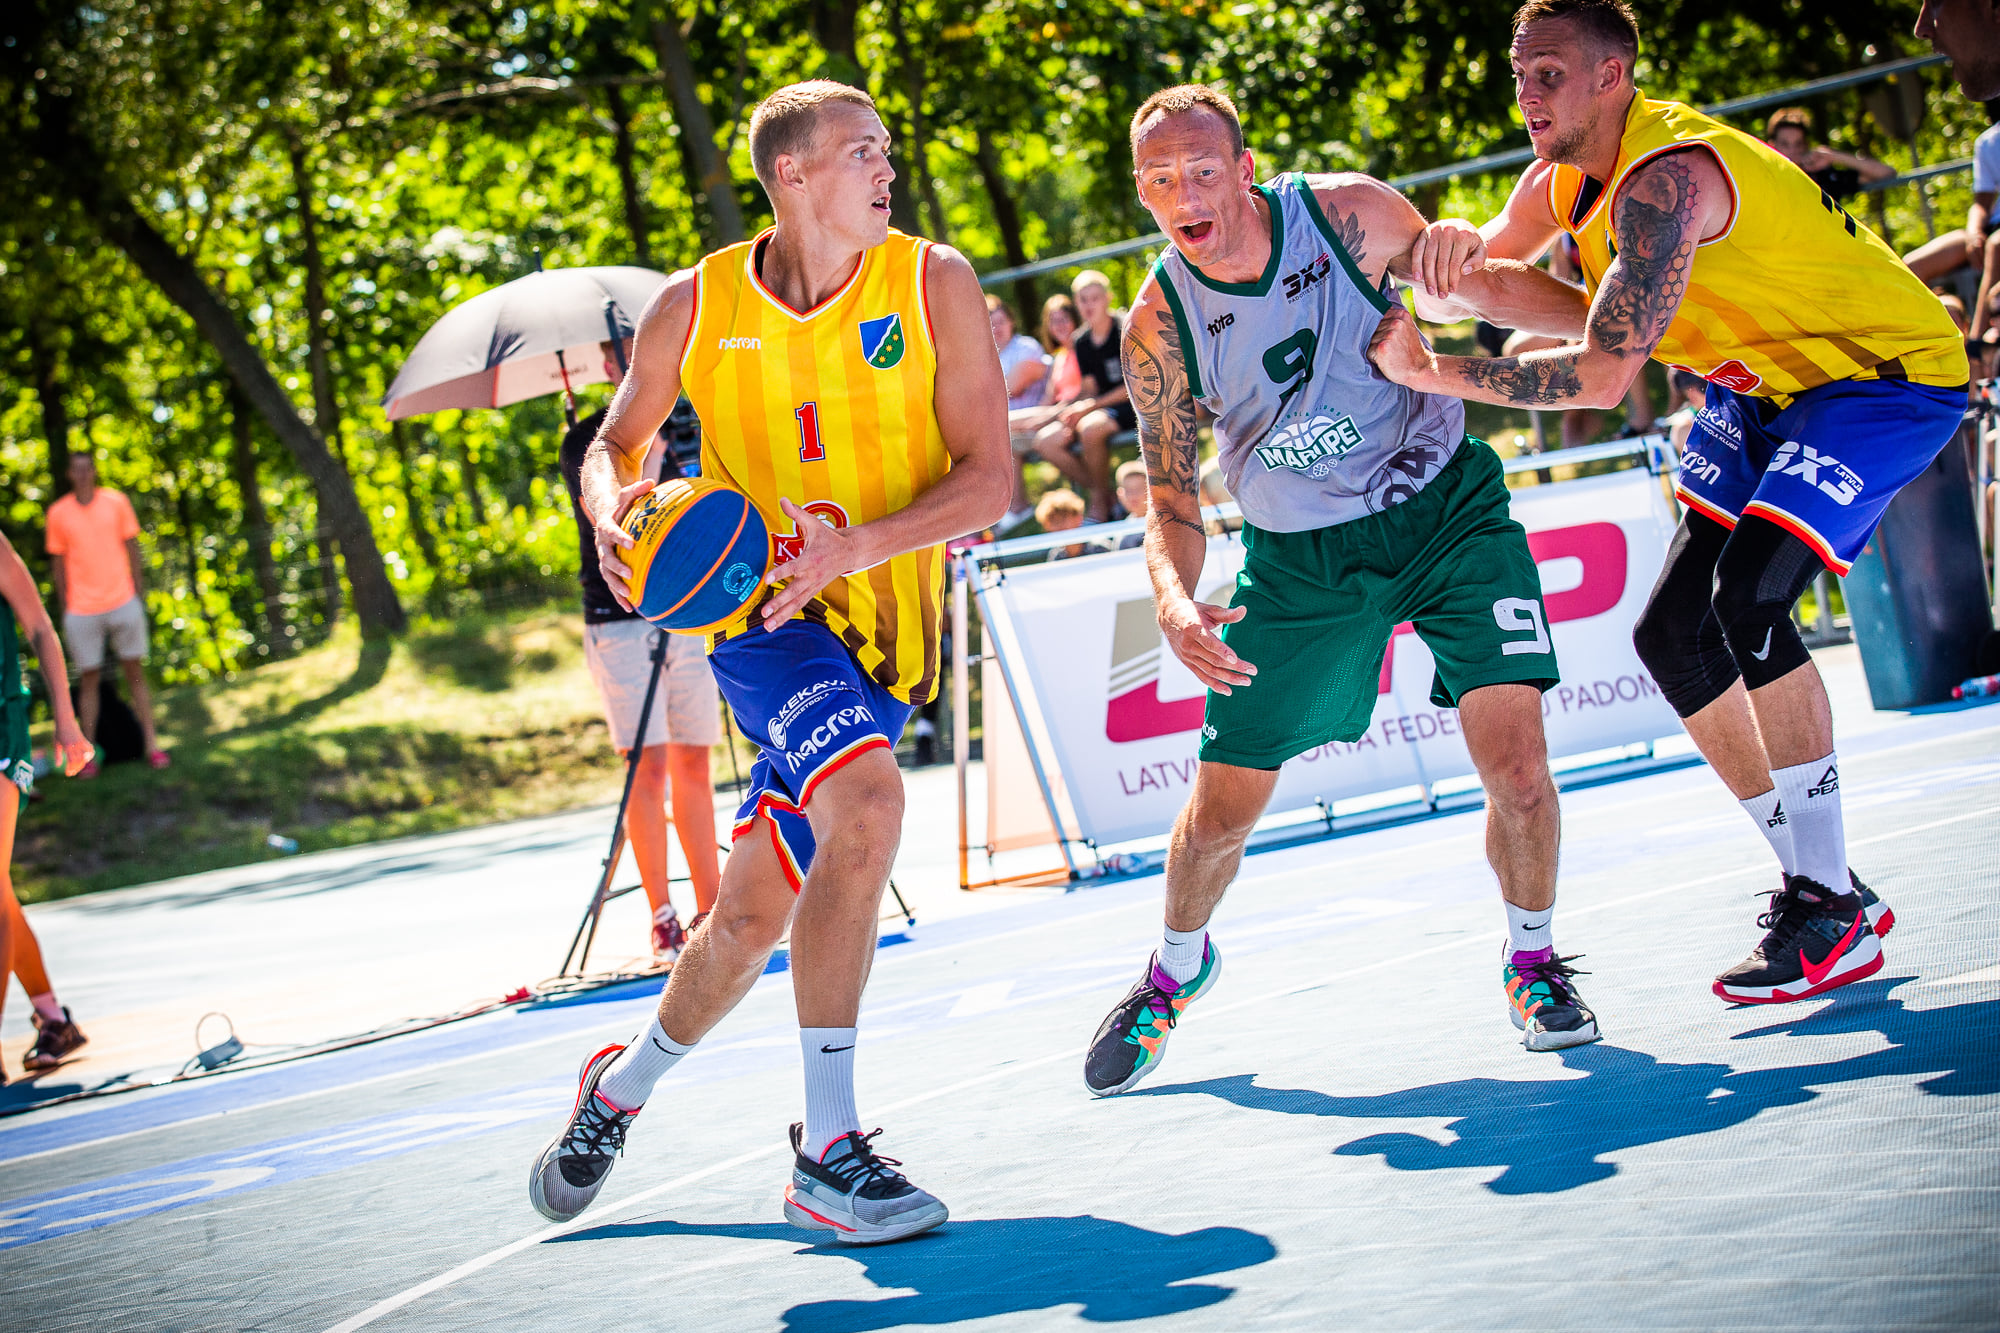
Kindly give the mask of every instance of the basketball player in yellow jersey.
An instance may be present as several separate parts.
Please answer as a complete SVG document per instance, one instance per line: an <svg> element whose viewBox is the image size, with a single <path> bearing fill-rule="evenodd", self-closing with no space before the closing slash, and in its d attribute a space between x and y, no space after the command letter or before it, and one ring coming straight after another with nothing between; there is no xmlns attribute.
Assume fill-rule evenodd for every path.
<svg viewBox="0 0 2000 1333"><path fill-rule="evenodd" d="M1638 30L1625 0L1530 0L1516 12L1510 63L1537 160L1478 238L1439 227L1437 243L1458 272L1491 256L1532 262L1564 231L1576 239L1588 290L1573 293L1573 346L1495 360L1432 356L1399 307L1383 319L1372 354L1387 377L1416 388L1507 405L1609 407L1619 402L1649 356L1702 375L1710 386L1682 459L1678 487L1688 510L1634 637L1638 651L1700 749L1770 842L1785 874L1761 925L1768 933L1748 958L1716 979L1715 993L1738 1003L1802 1000L1878 972L1892 914L1847 868L1830 708L1823 684L1788 615L1819 567L1845 574L1891 499L1952 440L1965 404L1969 366L1944 307L1877 237L1768 146L1683 105L1647 99L1631 82Z"/></svg>
<svg viewBox="0 0 2000 1333"><path fill-rule="evenodd" d="M670 278L639 321L632 367L583 466L583 487L607 584L621 602L630 599L621 517L652 484L637 479L644 452L684 386L703 423L702 474L745 491L779 537L769 594L754 622L710 645L712 669L741 730L761 748L714 907L675 965L649 1029L585 1059L573 1117L532 1168L530 1199L550 1219L573 1218L594 1199L653 1085L743 998L790 925L790 962L805 1066L806 1118L791 1129L795 1160L785 1197L786 1218L840 1243L871 1244L917 1234L946 1220L946 1207L875 1154L854 1107L853 1066L858 1008L876 944L879 907L900 838L904 792L891 749L912 710L938 689L945 541L987 527L1004 513L1011 483L1005 390L977 277L958 252L889 229L889 138L865 92L819 80L779 89L757 107L750 125L751 157L777 217L774 228Z"/></svg>

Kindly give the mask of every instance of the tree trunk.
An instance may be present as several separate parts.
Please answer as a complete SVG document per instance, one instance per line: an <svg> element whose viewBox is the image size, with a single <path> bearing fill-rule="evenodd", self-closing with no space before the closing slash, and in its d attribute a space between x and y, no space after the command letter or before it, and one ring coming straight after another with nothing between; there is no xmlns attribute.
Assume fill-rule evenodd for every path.
<svg viewBox="0 0 2000 1333"><path fill-rule="evenodd" d="M60 498L71 490L68 472L70 427L63 395L58 352L30 334L30 349L33 376L40 405L44 430L48 444L48 455L51 478L51 500Z"/></svg>
<svg viewBox="0 0 2000 1333"><path fill-rule="evenodd" d="M830 58L823 75L858 87L862 81L856 41L859 0L810 0L809 18L815 37Z"/></svg>
<svg viewBox="0 0 2000 1333"><path fill-rule="evenodd" d="M173 478L174 500L189 582L189 597L205 629L219 669L226 674L236 669L233 659L224 648L204 596L201 583L202 563L200 552L200 535L194 524L185 489L177 475Z"/></svg>
<svg viewBox="0 0 2000 1333"><path fill-rule="evenodd" d="M1029 261L1023 242L1020 216L1015 202L1008 191L1002 165L987 136L982 131L974 137L974 156L999 229L1010 267L1024 267ZM1019 309L1017 317L1027 328L1038 321L1039 296L1036 281L1031 277L1023 277L1015 281L1015 299Z"/></svg>
<svg viewBox="0 0 2000 1333"><path fill-rule="evenodd" d="M261 495L249 409L239 389L232 383L229 387L232 434L232 463L244 520L245 533L261 601L263 634L274 655L288 654L292 646L286 628L281 589L271 551L271 531Z"/></svg>
<svg viewBox="0 0 2000 1333"><path fill-rule="evenodd" d="M649 227L644 199L635 164L635 153L629 118L622 89L612 83L604 88L607 105L614 128L614 160L620 179L626 223L631 234L635 261L639 266L650 267L652 263L648 238Z"/></svg>
<svg viewBox="0 0 2000 1333"><path fill-rule="evenodd" d="M458 437L458 459L461 488L468 505L472 527L476 528L483 524L485 516L485 505L479 488L477 471L462 433Z"/></svg>
<svg viewBox="0 0 2000 1333"><path fill-rule="evenodd" d="M928 238L950 245L948 222L936 192L936 186L928 158L929 127L924 111L926 76L921 54L910 51L905 25L902 0L893 0L888 9L888 21L894 54L902 75L904 92L910 109L908 150L905 159L928 218Z"/></svg>
<svg viewBox="0 0 2000 1333"><path fill-rule="evenodd" d="M659 67L669 84L684 142L688 145L699 173L698 186L709 207L713 232L711 243L718 247L746 240L744 223L728 165L717 147L713 123L698 91L696 78L686 47L684 33L666 0L657 0L658 10L650 27Z"/></svg>
<svg viewBox="0 0 2000 1333"><path fill-rule="evenodd" d="M329 344L330 312L325 298L324 263L318 242L312 179L301 144L294 137L287 147L298 206L301 234L308 359L313 394L316 430L345 465L339 405L331 374Z"/></svg>
<svg viewBox="0 0 2000 1333"><path fill-rule="evenodd" d="M390 438L392 447L397 457L402 493L405 500L411 534L428 567L435 571L438 565L437 549L426 518L424 506L419 503L414 485L409 451L401 420L390 420Z"/></svg>
<svg viewBox="0 0 2000 1333"><path fill-rule="evenodd" d="M904 233L914 235L921 234L921 227L916 214L915 198L911 192L910 171L906 169L897 171L890 184L891 225ZM883 116L885 127L894 143L908 143L911 138L908 123L901 117L890 113Z"/></svg>
<svg viewBox="0 0 2000 1333"><path fill-rule="evenodd" d="M140 214L93 146L73 129L66 96L44 97L37 122L37 154L47 167L47 182L76 200L107 238L186 315L216 351L227 372L317 490L320 511L343 546L363 633L373 635L403 631L407 621L349 477L315 429L303 420L231 311L194 264Z"/></svg>

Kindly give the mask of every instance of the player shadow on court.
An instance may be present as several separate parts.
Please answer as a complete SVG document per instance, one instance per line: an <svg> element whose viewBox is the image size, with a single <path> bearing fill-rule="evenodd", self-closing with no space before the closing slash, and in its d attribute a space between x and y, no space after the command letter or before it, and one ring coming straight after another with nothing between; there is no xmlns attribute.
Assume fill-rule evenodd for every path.
<svg viewBox="0 0 2000 1333"><path fill-rule="evenodd" d="M823 1300L794 1305L783 1313L786 1333L857 1333L906 1325L936 1325L1076 1305L1083 1319L1108 1323L1182 1313L1217 1305L1235 1294L1231 1286L1190 1281L1268 1262L1278 1251L1268 1237L1236 1227L1210 1227L1178 1235L1087 1215L1083 1216L953 1220L934 1232L906 1242L875 1247L809 1245L798 1252L860 1263L877 1287L911 1292L877 1300ZM798 1244L807 1233L786 1224L699 1224L662 1219L600 1226L555 1237L550 1244L650 1237L719 1237Z"/></svg>
<svg viewBox="0 0 2000 1333"><path fill-rule="evenodd" d="M2000 1092L2000 1052L1992 1037L2000 1018L2000 1001L1981 1001L1914 1011L1885 992L1910 976L1855 984L1825 1007L1736 1035L1738 1040L1784 1033L1803 1036L1879 1032L1891 1045L1859 1056L1807 1064L1737 1070L1724 1062L1673 1063L1605 1042L1555 1053L1563 1065L1583 1077L1527 1079L1468 1078L1375 1095L1335 1096L1313 1090L1260 1087L1252 1074L1137 1090L1128 1096L1209 1095L1248 1109L1298 1115L1363 1120L1403 1117L1448 1119L1451 1144L1410 1132L1378 1132L1339 1145L1336 1156L1380 1156L1389 1168L1408 1171L1502 1167L1485 1188L1502 1195L1554 1193L1610 1178L1619 1168L1605 1157L1624 1149L1721 1131L1746 1123L1768 1109L1811 1102L1825 1086L1888 1077L1926 1076L1916 1085L1930 1096L1975 1096Z"/></svg>

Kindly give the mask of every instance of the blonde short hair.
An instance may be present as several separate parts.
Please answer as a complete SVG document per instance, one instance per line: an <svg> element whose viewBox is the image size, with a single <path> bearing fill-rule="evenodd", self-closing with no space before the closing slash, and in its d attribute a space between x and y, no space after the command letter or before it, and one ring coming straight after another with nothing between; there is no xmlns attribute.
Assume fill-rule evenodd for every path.
<svg viewBox="0 0 2000 1333"><path fill-rule="evenodd" d="M1045 493L1035 507L1035 519L1045 528L1052 517L1067 514L1083 517L1088 511L1084 500L1074 492L1065 488L1053 490Z"/></svg>
<svg viewBox="0 0 2000 1333"><path fill-rule="evenodd" d="M1087 268L1076 275L1070 285L1072 294L1080 294L1082 290L1089 286L1095 285L1103 287L1110 296L1112 289L1111 279L1101 271Z"/></svg>
<svg viewBox="0 0 2000 1333"><path fill-rule="evenodd" d="M1128 479L1135 476L1144 479L1147 475L1146 465L1142 460L1134 459L1120 465L1115 474L1115 482L1121 488Z"/></svg>
<svg viewBox="0 0 2000 1333"><path fill-rule="evenodd" d="M1203 84L1184 84L1158 91L1145 100L1133 117L1129 130L1130 146L1136 161L1139 136L1149 120L1157 113L1162 118L1206 108L1221 118L1228 127L1232 156L1240 157L1245 147L1239 114L1231 99L1217 88Z"/></svg>
<svg viewBox="0 0 2000 1333"><path fill-rule="evenodd" d="M755 107L750 120L749 141L753 170L766 191L775 197L775 161L781 155L801 157L811 153L819 109L830 103L846 103L875 111L875 103L866 91L831 80L812 80L785 85L768 95Z"/></svg>

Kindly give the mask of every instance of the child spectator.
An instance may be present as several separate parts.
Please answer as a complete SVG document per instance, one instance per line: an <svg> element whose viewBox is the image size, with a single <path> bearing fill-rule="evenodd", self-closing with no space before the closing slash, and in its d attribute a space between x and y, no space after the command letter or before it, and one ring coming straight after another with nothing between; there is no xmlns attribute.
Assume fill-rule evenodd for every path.
<svg viewBox="0 0 2000 1333"><path fill-rule="evenodd" d="M70 454L68 473L73 489L49 508L46 521L46 549L51 557L55 592L64 609L64 631L79 678L81 724L84 736L95 743L99 709L101 674L108 652L117 654L143 736L148 761L155 770L167 768L170 758L158 746L149 691L144 671L148 642L137 520L129 500L120 492L98 486L94 459L85 451ZM78 776L90 778L99 771L93 756Z"/></svg>
<svg viewBox="0 0 2000 1333"><path fill-rule="evenodd" d="M55 1067L88 1040L52 991L36 938L16 898L11 881L11 858L19 817L25 811L35 775L30 753L27 691L20 672L17 624L25 631L46 682L55 719L54 762L67 775L77 775L92 756L92 748L79 727L66 690L67 676L61 648L29 571L5 536L0 534L0 776L19 790L0 795L0 1003L4 1003L7 975L14 974L31 1000L37 1039L23 1061L27 1072L38 1073Z"/></svg>
<svg viewBox="0 0 2000 1333"><path fill-rule="evenodd" d="M1116 472L1116 486L1121 503L1129 517L1144 519L1149 511L1149 482L1145 462L1135 459L1122 464ZM1122 550L1143 546L1144 533L1130 533L1119 540L1116 549Z"/></svg>
<svg viewBox="0 0 2000 1333"><path fill-rule="evenodd" d="M1053 533L1075 530L1085 525L1086 503L1075 493L1067 489L1055 489L1044 494L1036 506L1035 518L1045 532ZM1051 549L1046 559L1050 562L1081 556L1089 550L1089 545L1081 542Z"/></svg>

